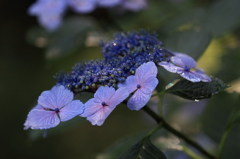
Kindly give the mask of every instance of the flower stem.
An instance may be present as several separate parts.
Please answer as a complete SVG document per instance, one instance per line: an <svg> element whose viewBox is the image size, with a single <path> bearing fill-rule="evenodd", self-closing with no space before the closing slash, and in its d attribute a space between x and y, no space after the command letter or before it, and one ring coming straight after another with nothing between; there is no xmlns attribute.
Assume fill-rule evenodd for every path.
<svg viewBox="0 0 240 159"><path fill-rule="evenodd" d="M165 121L162 117L159 116L149 108L146 106L142 108L144 109L143 110L151 116L158 124L162 124L162 127L169 131L175 135L181 138L187 143L194 147L195 148L200 152L206 156L210 159L216 159L216 157L215 157L202 148L199 144L194 141L183 134L172 127L167 123Z"/></svg>
<svg viewBox="0 0 240 159"><path fill-rule="evenodd" d="M224 145L227 138L234 125L235 124L231 124L229 127L228 126L226 130L225 130L220 142L218 150L218 158L220 158L221 157Z"/></svg>

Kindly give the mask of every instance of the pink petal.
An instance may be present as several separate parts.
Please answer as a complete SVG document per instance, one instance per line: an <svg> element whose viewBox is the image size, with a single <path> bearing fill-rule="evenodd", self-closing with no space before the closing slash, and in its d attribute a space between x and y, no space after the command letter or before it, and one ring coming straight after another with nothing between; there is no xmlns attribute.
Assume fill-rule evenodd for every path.
<svg viewBox="0 0 240 159"><path fill-rule="evenodd" d="M142 90L137 90L134 94L128 101L127 105L130 110L139 110L146 105L149 100L150 100L152 93L150 94L146 94L141 91Z"/></svg>
<svg viewBox="0 0 240 159"><path fill-rule="evenodd" d="M82 117L87 117L95 113L101 109L103 107L101 103L96 103L94 98L93 98L89 100L85 103L85 109L83 113L79 115Z"/></svg>
<svg viewBox="0 0 240 159"><path fill-rule="evenodd" d="M84 109L84 104L78 100L75 100L71 102L61 109L60 109L59 113L60 119L61 121L65 121L69 120L78 115L83 113Z"/></svg>
<svg viewBox="0 0 240 159"><path fill-rule="evenodd" d="M126 88L120 88L117 90L116 91L113 97L108 101L105 103L109 106L108 107L112 108L119 104L126 99L129 95L130 94Z"/></svg>
<svg viewBox="0 0 240 159"><path fill-rule="evenodd" d="M145 81L148 77L152 76L156 77L158 71L156 66L154 62L148 62L141 65L141 66L136 69L136 73L135 75L138 83L141 83Z"/></svg>
<svg viewBox="0 0 240 159"><path fill-rule="evenodd" d="M101 88L100 86L94 95L94 100L96 103L100 103L105 102L111 99L112 97L115 93L115 89L112 87L105 86L101 86Z"/></svg>
<svg viewBox="0 0 240 159"><path fill-rule="evenodd" d="M143 93L147 94L151 94L154 89L155 89L158 84L158 79L155 77L152 76L146 79L146 80L142 85L140 89Z"/></svg>
<svg viewBox="0 0 240 159"><path fill-rule="evenodd" d="M114 109L116 107L111 108L107 106L105 106L103 107L95 113L92 115L88 117L87 116L87 120L88 120L93 124L91 125L96 125L101 126L104 122L105 120Z"/></svg>
<svg viewBox="0 0 240 159"><path fill-rule="evenodd" d="M25 130L29 128L34 129L48 129L57 126L60 122L59 118L58 117L56 112L54 111L46 111L42 106L38 105L32 109L29 113L26 122L24 124L25 127L24 128Z"/></svg>

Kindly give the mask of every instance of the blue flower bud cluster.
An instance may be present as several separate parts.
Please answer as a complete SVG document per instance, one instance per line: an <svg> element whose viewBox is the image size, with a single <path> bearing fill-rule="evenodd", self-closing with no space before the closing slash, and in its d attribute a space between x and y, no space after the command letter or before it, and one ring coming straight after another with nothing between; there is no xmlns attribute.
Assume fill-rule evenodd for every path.
<svg viewBox="0 0 240 159"><path fill-rule="evenodd" d="M124 82L128 76L135 74L135 70L144 63L151 61L158 63L165 60L167 56L162 47L162 42L158 40L156 34L152 34L146 31L141 30L125 33L119 33L114 36L113 40L107 42L103 42L99 45L102 47L102 53L105 59L92 60L78 63L74 65L71 72L69 73L62 72L56 75L55 78L57 82L57 85L63 85L69 89L73 91L79 90L86 90L90 88L94 88L100 85L116 87L118 83Z"/></svg>
<svg viewBox="0 0 240 159"><path fill-rule="evenodd" d="M156 34L152 34L144 30L139 30L141 31L133 31L126 34L124 33L119 33L115 35L114 34L114 39L110 41L105 43L103 41L101 44L103 57L107 59L109 58L113 58L117 56L125 56L131 54L133 53L131 52L147 51L156 47L156 45L162 46L162 42L157 39L157 35Z"/></svg>
<svg viewBox="0 0 240 159"><path fill-rule="evenodd" d="M28 11L30 15L33 15L38 17L38 22L39 20L40 25L47 29L49 31L53 31L59 27L61 25L63 16L67 9L70 8L77 13L85 14L94 11L96 7L110 8L117 7L122 9L123 10L128 10L136 12L146 8L147 6L147 0L139 0L135 1L129 0L38 0L33 4L31 5Z"/></svg>

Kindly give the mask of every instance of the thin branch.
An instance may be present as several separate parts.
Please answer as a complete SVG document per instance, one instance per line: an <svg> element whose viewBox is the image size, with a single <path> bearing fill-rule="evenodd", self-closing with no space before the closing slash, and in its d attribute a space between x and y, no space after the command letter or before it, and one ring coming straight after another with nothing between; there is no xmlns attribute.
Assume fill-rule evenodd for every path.
<svg viewBox="0 0 240 159"><path fill-rule="evenodd" d="M162 127L169 131L175 135L181 138L187 143L191 145L195 148L200 152L206 156L210 159L218 159L212 155L205 150L197 143L183 134L172 127L167 123L165 122L163 118L159 116L149 108L146 106L142 108L144 109L143 110L151 116L158 124L162 124Z"/></svg>

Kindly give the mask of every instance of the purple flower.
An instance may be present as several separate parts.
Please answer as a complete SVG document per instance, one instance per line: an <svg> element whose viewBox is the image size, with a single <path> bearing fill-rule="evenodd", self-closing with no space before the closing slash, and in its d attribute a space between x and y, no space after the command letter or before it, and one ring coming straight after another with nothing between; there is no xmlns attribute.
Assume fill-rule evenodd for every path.
<svg viewBox="0 0 240 159"><path fill-rule="evenodd" d="M98 89L94 95L94 98L93 98L89 100L85 103L85 109L84 113L79 116L85 117L93 124L91 125L96 125L101 126L109 115L115 108L115 107L128 97L129 93L124 89L119 89L115 91L116 90L112 87L102 86L98 88Z"/></svg>
<svg viewBox="0 0 240 159"><path fill-rule="evenodd" d="M197 68L194 67L196 67L196 63L194 59L189 56L185 54L179 53L173 53L176 55L171 57L170 62L163 61L159 63L158 64L163 67L168 71L173 73L177 73L184 78L192 82L199 82L201 81L206 82L210 82L211 80L212 79L208 76L201 70ZM191 69L196 69L194 70Z"/></svg>
<svg viewBox="0 0 240 159"><path fill-rule="evenodd" d="M125 9L133 11L138 11L143 9L147 7L147 3L146 1L148 0L124 0L122 3L122 7Z"/></svg>
<svg viewBox="0 0 240 159"><path fill-rule="evenodd" d="M119 88L124 88L126 89L131 93L135 91L135 92L131 98L129 99L127 104L130 110L139 110L144 106L145 106L151 97L152 93L152 92L156 87L158 83L158 81L156 77L157 72L157 68L155 64L152 62L148 62L141 65L141 66L136 69L136 71L135 75L132 75L127 78L125 82L118 85Z"/></svg>
<svg viewBox="0 0 240 159"><path fill-rule="evenodd" d="M98 0L98 5L104 7L113 7L117 5L122 1L120 0Z"/></svg>
<svg viewBox="0 0 240 159"><path fill-rule="evenodd" d="M47 30L52 31L61 25L62 15L63 14L66 8L66 0L39 0L31 6L28 11L30 15L34 15L38 16L38 20L41 25L47 29Z"/></svg>
<svg viewBox="0 0 240 159"><path fill-rule="evenodd" d="M73 100L73 93L69 90L62 86L54 86L51 90L42 92L42 93L39 97L38 101L38 105L32 109L29 113L26 121L24 124L24 128L25 130L29 128L34 129L48 129L57 126L60 122L61 121L67 121L80 114L84 112L84 107L83 103L78 100Z"/></svg>
<svg viewBox="0 0 240 159"><path fill-rule="evenodd" d="M97 2L97 0L69 0L69 4L74 10L75 11L79 13L88 13L94 10L96 6Z"/></svg>

